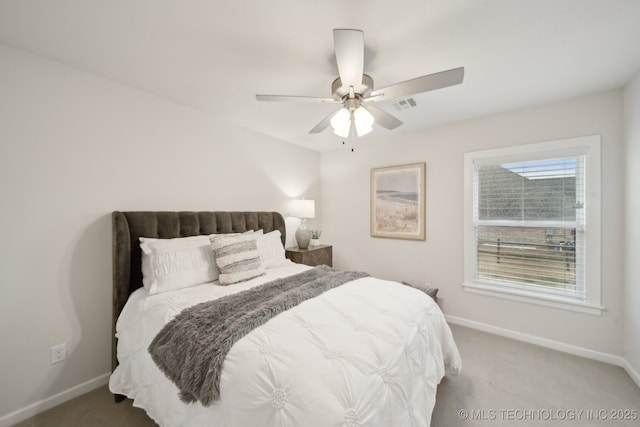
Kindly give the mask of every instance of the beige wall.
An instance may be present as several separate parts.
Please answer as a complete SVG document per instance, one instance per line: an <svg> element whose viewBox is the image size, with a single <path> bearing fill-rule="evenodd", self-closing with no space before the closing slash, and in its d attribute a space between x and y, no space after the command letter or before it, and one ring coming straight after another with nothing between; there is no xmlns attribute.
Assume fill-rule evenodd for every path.
<svg viewBox="0 0 640 427"><path fill-rule="evenodd" d="M104 374L110 371L111 315L111 210L275 210L286 212L286 200L298 196L319 198L319 154L247 131L149 95L0 45L0 237L0 275L2 294L0 301L0 421L15 412ZM66 362L52 366L49 362L49 347L66 341L69 354Z"/></svg>
<svg viewBox="0 0 640 427"><path fill-rule="evenodd" d="M354 154L345 150L326 153L322 155L322 190L323 240L334 245L334 266L363 270L384 278L432 284L440 289L442 307L446 314L494 328L513 331L519 334L579 347L591 352L621 357L623 353L623 312L622 243L624 235L622 221L623 194L622 149L622 91L613 91L554 104L496 115L443 127L415 135L390 134L386 142L359 144ZM463 274L463 156L466 152L595 134L602 135L602 289L602 300L606 310L600 317L465 292L462 288ZM369 237L369 176L371 168L404 164L425 161L427 165L426 210L427 241L410 241ZM386 132L379 128L375 132Z"/></svg>
<svg viewBox="0 0 640 427"><path fill-rule="evenodd" d="M625 199L625 249L624 253L625 265L624 324L625 350L625 358L636 376L636 381L640 381L640 262L640 249L638 245L640 241L640 184L640 73L624 90L624 110L625 185L624 195Z"/></svg>
<svg viewBox="0 0 640 427"><path fill-rule="evenodd" d="M430 283L440 288L441 304L448 315L625 358L637 373L640 369L639 317L638 255L631 246L640 234L632 219L638 218L638 201L634 184L640 182L635 166L640 160L640 76L623 92L615 91L443 127L416 135L393 134L385 143L360 143L354 152L341 150L321 155L228 124L149 95L0 45L0 118L0 218L2 242L0 246L0 274L3 296L0 300L0 419L109 372L110 362L111 281L110 214L111 210L278 210L286 214L288 199L300 196L317 199L324 243L334 244L334 264L339 267L361 269L383 278ZM463 152L594 134L602 134L603 214L603 303L608 310L599 317L466 293L462 290ZM427 241L420 242L369 237L369 173L371 168L422 161L427 163ZM49 365L49 347L66 341L69 353L66 363ZM626 112L624 145L622 136L623 98ZM623 258L626 262L626 288L623 284ZM624 233L629 251L623 256ZM627 176L622 167L626 149Z"/></svg>

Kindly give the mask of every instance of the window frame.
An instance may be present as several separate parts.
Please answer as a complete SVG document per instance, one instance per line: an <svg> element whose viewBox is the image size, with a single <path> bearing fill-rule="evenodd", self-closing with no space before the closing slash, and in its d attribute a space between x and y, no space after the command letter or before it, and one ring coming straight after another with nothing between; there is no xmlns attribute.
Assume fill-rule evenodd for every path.
<svg viewBox="0 0 640 427"><path fill-rule="evenodd" d="M601 302L601 204L600 135L582 137L537 143L465 153L464 158L464 276L463 289L468 292L541 305L596 315L601 315L603 308ZM585 250L585 300L538 292L516 284L512 287L492 284L490 280L477 280L475 276L477 248L476 243L474 211L475 164L505 163L585 155L585 172L584 176L585 192L584 208L585 222L584 238Z"/></svg>

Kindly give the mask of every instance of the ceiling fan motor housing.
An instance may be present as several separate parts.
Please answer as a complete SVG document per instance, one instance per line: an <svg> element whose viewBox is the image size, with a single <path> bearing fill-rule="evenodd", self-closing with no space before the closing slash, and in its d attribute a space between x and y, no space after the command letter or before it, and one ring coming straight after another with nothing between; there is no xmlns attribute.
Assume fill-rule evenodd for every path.
<svg viewBox="0 0 640 427"><path fill-rule="evenodd" d="M359 96L360 99L368 97L371 93L373 89L373 79L369 75L363 74L362 77L362 83L358 87L354 87L354 93ZM338 76L333 82L331 86L332 96L337 101L342 101L349 96L349 87L345 88L342 84L341 80Z"/></svg>

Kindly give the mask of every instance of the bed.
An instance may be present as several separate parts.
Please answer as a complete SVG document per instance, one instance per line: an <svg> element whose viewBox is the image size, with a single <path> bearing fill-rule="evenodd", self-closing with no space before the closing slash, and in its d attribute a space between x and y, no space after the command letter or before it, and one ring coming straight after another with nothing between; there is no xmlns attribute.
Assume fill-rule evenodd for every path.
<svg viewBox="0 0 640 427"><path fill-rule="evenodd" d="M127 396L161 426L429 426L438 384L446 374L455 375L461 370L460 356L441 310L424 292L404 284L378 279L361 272L344 272L326 267L309 267L284 259L285 220L278 212L114 212L112 216L113 232L113 318L112 373L109 386L117 401ZM171 378L155 352L160 347L180 357L186 352L206 352L191 348L192 338L173 333L180 345L157 344L172 325L182 322L186 313L215 306L233 310L233 304L259 292L272 292L278 299L281 288L300 294L299 278L320 273L343 277L343 283L327 285L312 297L291 304L237 338L224 355L213 396L187 393L180 382L185 372ZM233 282L235 274L245 274L220 268L215 277L174 276L149 280L156 270L149 267L150 247L163 251L167 244L181 246L184 242L201 241L207 237L213 248L198 247L214 253L208 262L219 263L227 241L242 242L258 250L260 273L254 277ZM228 312L241 319L244 313Z"/></svg>

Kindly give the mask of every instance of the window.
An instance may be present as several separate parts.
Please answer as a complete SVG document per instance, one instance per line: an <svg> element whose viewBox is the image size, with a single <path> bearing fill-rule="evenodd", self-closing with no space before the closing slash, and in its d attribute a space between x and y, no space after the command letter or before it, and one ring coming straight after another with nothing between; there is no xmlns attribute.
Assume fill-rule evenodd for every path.
<svg viewBox="0 0 640 427"><path fill-rule="evenodd" d="M596 314L600 314L600 195L600 136L586 137L470 153L465 154L465 290L480 293Z"/></svg>

